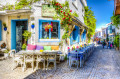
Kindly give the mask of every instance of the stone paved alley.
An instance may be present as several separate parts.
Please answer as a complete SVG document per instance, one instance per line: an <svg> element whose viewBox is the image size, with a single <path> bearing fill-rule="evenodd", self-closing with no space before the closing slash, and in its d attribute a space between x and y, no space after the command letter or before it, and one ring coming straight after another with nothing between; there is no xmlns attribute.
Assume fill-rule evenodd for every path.
<svg viewBox="0 0 120 79"><path fill-rule="evenodd" d="M11 70L12 66L11 61L12 63L12 59L9 59L0 61L0 79L23 79L21 78L30 79L120 79L120 52L116 51L113 49L109 50L111 49L102 49L102 47L101 46L97 46L94 52L93 53L88 59L85 64L83 68L79 68L78 70L75 68L69 69L67 65L67 62L62 62L61 64L57 65L57 69L56 71L52 70L46 71L39 70L31 74L30 71L31 73L31 68L27 70L24 72L22 72L21 68L18 68L13 71Z"/></svg>

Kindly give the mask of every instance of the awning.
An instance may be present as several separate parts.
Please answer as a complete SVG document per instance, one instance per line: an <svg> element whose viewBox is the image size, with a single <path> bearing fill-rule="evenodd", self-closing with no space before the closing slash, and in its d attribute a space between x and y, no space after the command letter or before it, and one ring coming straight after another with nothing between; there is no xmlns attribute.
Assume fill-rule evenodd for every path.
<svg viewBox="0 0 120 79"><path fill-rule="evenodd" d="M33 12L29 9L22 9L18 10L10 10L0 11L0 15L6 15L11 14L24 13L29 13Z"/></svg>
<svg viewBox="0 0 120 79"><path fill-rule="evenodd" d="M72 24L76 24L75 25L85 29L87 29L89 28L76 17L72 17Z"/></svg>

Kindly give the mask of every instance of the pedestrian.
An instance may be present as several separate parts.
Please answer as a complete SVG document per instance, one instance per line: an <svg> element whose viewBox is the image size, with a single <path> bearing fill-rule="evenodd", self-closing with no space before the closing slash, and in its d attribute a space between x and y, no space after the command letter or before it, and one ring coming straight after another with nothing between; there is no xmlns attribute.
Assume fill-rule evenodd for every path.
<svg viewBox="0 0 120 79"><path fill-rule="evenodd" d="M112 41L112 46L114 49L114 43Z"/></svg>
<svg viewBox="0 0 120 79"><path fill-rule="evenodd" d="M106 46L108 50L108 42L106 40Z"/></svg>
<svg viewBox="0 0 120 79"><path fill-rule="evenodd" d="M103 49L105 45L105 39L102 44L103 45Z"/></svg>

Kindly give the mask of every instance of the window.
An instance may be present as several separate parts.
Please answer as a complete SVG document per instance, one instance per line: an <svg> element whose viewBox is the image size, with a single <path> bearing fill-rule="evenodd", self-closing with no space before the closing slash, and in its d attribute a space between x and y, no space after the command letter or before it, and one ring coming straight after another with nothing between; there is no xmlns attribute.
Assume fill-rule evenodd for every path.
<svg viewBox="0 0 120 79"><path fill-rule="evenodd" d="M77 6L77 0L72 0L72 3L75 8L78 9Z"/></svg>
<svg viewBox="0 0 120 79"><path fill-rule="evenodd" d="M52 39L60 39L60 22L57 20L40 20L39 23L40 24L39 29L39 39L44 41L44 39L46 39L50 41ZM52 28L49 29L45 29L45 25L48 24L52 25Z"/></svg>
<svg viewBox="0 0 120 79"><path fill-rule="evenodd" d="M51 32L51 38L54 39L58 39L58 22L53 22L53 32Z"/></svg>

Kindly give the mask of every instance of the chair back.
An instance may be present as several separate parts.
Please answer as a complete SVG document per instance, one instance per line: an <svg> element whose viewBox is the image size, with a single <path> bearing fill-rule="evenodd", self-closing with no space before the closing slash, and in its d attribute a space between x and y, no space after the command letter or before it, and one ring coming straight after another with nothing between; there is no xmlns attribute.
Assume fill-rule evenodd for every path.
<svg viewBox="0 0 120 79"><path fill-rule="evenodd" d="M78 60L78 54L79 50L74 50L70 52L69 55L69 59L74 59Z"/></svg>
<svg viewBox="0 0 120 79"><path fill-rule="evenodd" d="M10 57L15 57L16 51L17 50L13 49L9 51Z"/></svg>
<svg viewBox="0 0 120 79"><path fill-rule="evenodd" d="M56 53L47 53L48 59L51 58L56 60Z"/></svg>
<svg viewBox="0 0 120 79"><path fill-rule="evenodd" d="M23 57L24 55L24 61L29 60L34 60L34 54L32 53L24 53Z"/></svg>

